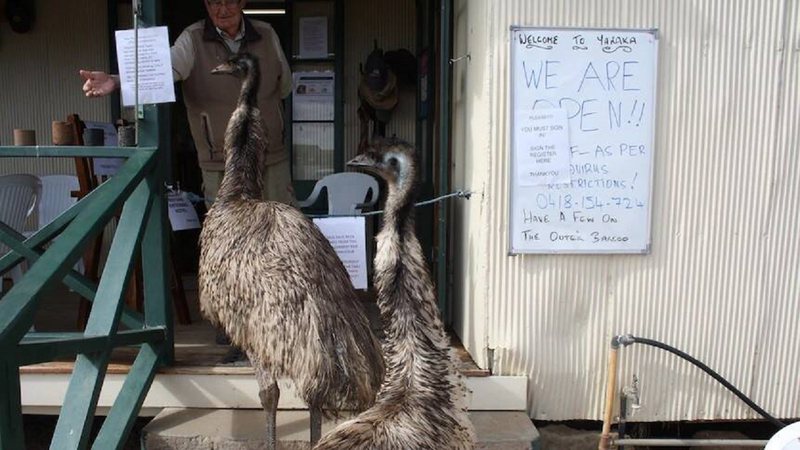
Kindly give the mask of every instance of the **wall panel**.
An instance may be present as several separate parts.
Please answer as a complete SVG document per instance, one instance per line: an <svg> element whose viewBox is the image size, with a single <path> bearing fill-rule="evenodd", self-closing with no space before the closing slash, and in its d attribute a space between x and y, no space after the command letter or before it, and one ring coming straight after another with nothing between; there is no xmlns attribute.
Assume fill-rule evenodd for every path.
<svg viewBox="0 0 800 450"><path fill-rule="evenodd" d="M483 354L482 340L495 349L495 373L530 376L529 408L532 416L542 420L601 419L607 348L612 335L627 332L668 342L706 362L772 413L784 417L800 417L800 384L796 369L800 364L800 347L795 326L800 244L795 232L800 196L798 189L798 55L800 20L797 2L785 0L755 1L510 0L457 2L456 44L474 56L468 68L456 68L456 78L471 88L454 94L454 109L465 118L456 128L466 149L454 152L456 172L468 164L467 188L479 191L467 210L481 208L459 231L471 258L455 277L463 296L482 282L471 279L477 273L485 277L486 289L469 296L458 331L468 337L468 348L475 356ZM658 28L660 37L652 209L652 252L648 255L508 255L509 27L513 25L618 28ZM757 415L704 374L664 352L634 346L622 350L620 383L629 385L634 375L640 380L641 404L633 420L753 419ZM481 18L471 12L487 9ZM475 318L484 311L487 322Z"/></svg>

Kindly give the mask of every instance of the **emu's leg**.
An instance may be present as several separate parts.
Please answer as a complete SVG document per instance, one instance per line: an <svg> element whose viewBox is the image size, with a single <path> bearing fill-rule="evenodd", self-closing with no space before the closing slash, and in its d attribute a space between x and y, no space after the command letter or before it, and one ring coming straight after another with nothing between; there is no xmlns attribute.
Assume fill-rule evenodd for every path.
<svg viewBox="0 0 800 450"><path fill-rule="evenodd" d="M321 436L322 412L320 408L313 405L309 405L310 419L310 436L311 448L320 440Z"/></svg>
<svg viewBox="0 0 800 450"><path fill-rule="evenodd" d="M259 387L259 397L263 408L266 414L266 450L277 450L277 438L276 427L277 411L280 392L276 381L268 371L255 361L253 361L256 376Z"/></svg>

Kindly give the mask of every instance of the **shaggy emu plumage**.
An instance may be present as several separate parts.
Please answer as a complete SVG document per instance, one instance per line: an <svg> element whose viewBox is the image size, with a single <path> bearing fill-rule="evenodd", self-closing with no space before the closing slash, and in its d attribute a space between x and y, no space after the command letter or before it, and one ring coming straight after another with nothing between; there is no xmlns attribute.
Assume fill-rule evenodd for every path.
<svg viewBox="0 0 800 450"><path fill-rule="evenodd" d="M201 311L212 323L223 328L233 342L247 354L256 372L262 405L267 413L267 443L270 450L276 446L275 423L279 392L276 380L281 377L290 377L311 412L311 442L316 442L320 437L321 414L333 414L343 408L364 409L372 404L383 374L383 363L378 342L371 332L345 268L332 247L316 226L298 210L285 204L262 200L262 182L266 138L256 99L259 83L258 60L250 54L241 54L215 69L214 73L235 75L244 78L237 107L229 122L225 138L225 173L215 202L208 212L200 235L199 294Z"/></svg>
<svg viewBox="0 0 800 450"><path fill-rule="evenodd" d="M471 449L474 445L474 432L466 411L466 388L456 366L435 302L434 288L414 228L414 204L417 173L413 147L403 142L390 140L376 143L347 164L380 176L386 180L388 188L383 225L377 237L378 248L375 258L375 281L379 306L386 337L383 345L386 373L374 406L353 419L343 423L322 438L315 450L347 449L356 450Z"/></svg>

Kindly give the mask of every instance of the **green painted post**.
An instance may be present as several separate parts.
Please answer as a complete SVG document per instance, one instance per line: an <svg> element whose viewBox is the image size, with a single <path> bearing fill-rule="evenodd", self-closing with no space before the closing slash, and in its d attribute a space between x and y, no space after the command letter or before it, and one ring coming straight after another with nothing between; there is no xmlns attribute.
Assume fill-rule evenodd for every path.
<svg viewBox="0 0 800 450"><path fill-rule="evenodd" d="M439 58L440 74L440 81L439 102L441 111L439 115L439 166L438 195L446 195L449 190L450 158L450 131L451 109L450 100L451 72L450 68L451 42L452 0L440 0L440 54ZM438 304L441 316L446 325L450 325L452 321L449 297L449 274L447 261L448 251L448 202L444 201L438 203L438 244L436 278L438 290Z"/></svg>
<svg viewBox="0 0 800 450"><path fill-rule="evenodd" d="M21 393L19 375L19 369L15 361L12 362L7 356L4 356L2 362L0 362L0 450L18 450L24 448L24 439L21 406ZM9 355L8 349L4 345L0 350L5 355Z"/></svg>
<svg viewBox="0 0 800 450"><path fill-rule="evenodd" d="M163 347L161 364L171 364L174 358L174 337L172 311L172 302L169 273L170 264L169 243L169 227L167 210L165 185L170 165L169 146L169 126L165 119L168 115L168 105L147 105L145 109L145 116L142 121L139 135L140 145L157 146L158 150L156 168L147 179L154 196L151 212L142 243L142 260L149 262L142 266L145 316L145 326L166 326L165 344ZM154 0L146 0L144 6L156 4ZM145 18L155 22L155 17Z"/></svg>

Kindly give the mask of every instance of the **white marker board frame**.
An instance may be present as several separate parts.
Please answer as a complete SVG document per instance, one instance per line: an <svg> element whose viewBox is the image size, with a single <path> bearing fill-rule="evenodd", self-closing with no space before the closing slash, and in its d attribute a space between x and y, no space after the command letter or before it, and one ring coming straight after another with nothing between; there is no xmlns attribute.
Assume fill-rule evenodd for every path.
<svg viewBox="0 0 800 450"><path fill-rule="evenodd" d="M510 193L509 216L509 254L535 253L650 253L650 244L653 156L655 137L658 42L657 30L536 27L512 26L510 30L510 72L509 131L510 153L508 173ZM518 153L534 150L525 146L536 133L530 125L538 113L558 107L567 110L569 132L571 184L533 186L521 185L517 169Z"/></svg>

